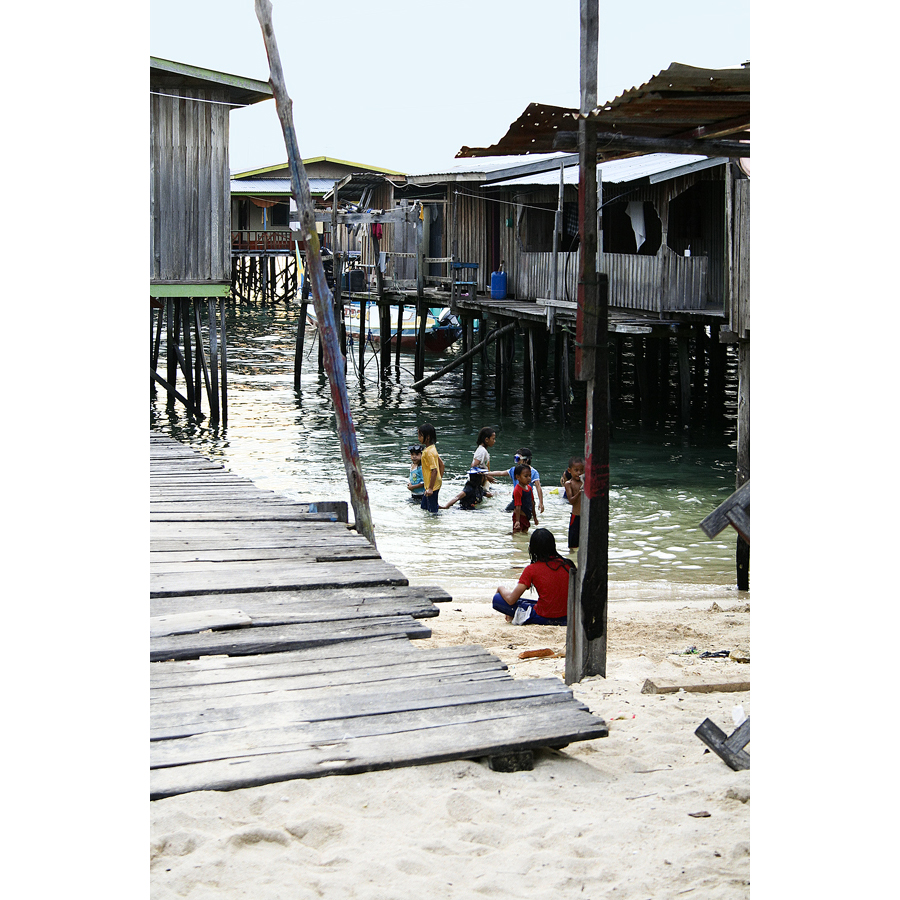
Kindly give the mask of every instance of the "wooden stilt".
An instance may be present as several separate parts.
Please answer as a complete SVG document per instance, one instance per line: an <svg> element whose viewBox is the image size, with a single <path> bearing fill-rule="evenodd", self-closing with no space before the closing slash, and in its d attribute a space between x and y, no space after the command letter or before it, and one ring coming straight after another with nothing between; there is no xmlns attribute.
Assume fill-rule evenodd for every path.
<svg viewBox="0 0 900 900"><path fill-rule="evenodd" d="M495 347L495 404L498 409L502 407L503 395L503 372L504 368L503 361L504 356L503 349L503 340L497 339Z"/></svg>
<svg viewBox="0 0 900 900"><path fill-rule="evenodd" d="M474 357L467 357L464 363L463 378L463 398L465 403L471 403L472 397ZM474 347L474 318L470 316L466 316L463 320L463 352L465 353Z"/></svg>
<svg viewBox="0 0 900 900"><path fill-rule="evenodd" d="M367 343L367 312L368 302L367 298L362 297L359 302L359 316L358 351L358 368L360 384L363 385L364 381L365 355L365 351Z"/></svg>
<svg viewBox="0 0 900 900"><path fill-rule="evenodd" d="M301 293L301 300L295 347L294 374L294 390L300 392L302 388L302 366L307 315L307 303L309 295L309 278L304 278ZM297 270L299 270L299 245L295 240L294 247L294 252Z"/></svg>
<svg viewBox="0 0 900 900"><path fill-rule="evenodd" d="M190 298L182 298L179 304L181 317L184 349L183 354L184 360L183 369L186 385L186 393L188 401L188 408L191 413L196 413L196 399L194 395L192 373L192 361L190 335Z"/></svg>
<svg viewBox="0 0 900 900"><path fill-rule="evenodd" d="M537 388L536 361L535 360L535 340L533 327L526 330L527 340L527 350L530 396L533 416L537 417L539 413L539 394Z"/></svg>
<svg viewBox="0 0 900 900"><path fill-rule="evenodd" d="M208 399L210 395L210 381L202 335L200 311L200 306L201 300L198 298L194 300L194 309L196 345L196 354L201 367ZM200 387L199 373L195 370L195 391L197 398L198 409L200 408L202 395Z"/></svg>
<svg viewBox="0 0 900 900"><path fill-rule="evenodd" d="M177 357L175 343L175 299L170 297L166 299L167 309L167 374L166 381L168 386L167 391L167 406L171 406L174 402L175 396L175 384L177 369Z"/></svg>
<svg viewBox="0 0 900 900"><path fill-rule="evenodd" d="M749 340L741 340L738 345L738 376L737 455L736 488L740 487L750 479L750 347ZM737 584L738 590L749 590L749 570L750 544L738 536L736 551L736 564Z"/></svg>
<svg viewBox="0 0 900 900"><path fill-rule="evenodd" d="M633 340L635 364L635 377L636 391L640 412L641 424L646 424L650 418L650 403L645 348L645 337L636 335Z"/></svg>
<svg viewBox="0 0 900 900"><path fill-rule="evenodd" d="M569 354L569 332L562 332L561 357L561 376L560 383L562 423L565 424L570 420L570 395Z"/></svg>
<svg viewBox="0 0 900 900"><path fill-rule="evenodd" d="M209 403L210 407L210 423L217 425L220 419L219 396L219 363L215 301L212 297L207 300L208 310L208 330L210 345L210 359L209 363L210 375Z"/></svg>
<svg viewBox="0 0 900 900"><path fill-rule="evenodd" d="M397 377L399 380L400 357L403 327L404 305L402 299L398 306L397 327L394 346L394 351L395 359L394 363Z"/></svg>
<svg viewBox="0 0 900 900"><path fill-rule="evenodd" d="M531 341L531 329L526 327L523 334L523 349L522 372L523 398L523 419L526 416L532 406L532 399L534 392L533 355Z"/></svg>
<svg viewBox="0 0 900 900"><path fill-rule="evenodd" d="M228 419L227 388L227 352L226 315L225 302L224 298L220 298L219 302L220 324L221 386L221 410L222 424L223 428L227 427Z"/></svg>
<svg viewBox="0 0 900 900"><path fill-rule="evenodd" d="M678 364L680 387L680 414L682 429L688 429L690 424L691 389L690 364L690 351L689 338L686 333L680 332L677 339L678 343Z"/></svg>
<svg viewBox="0 0 900 900"><path fill-rule="evenodd" d="M659 338L659 422L663 422L667 419L671 392L670 387L670 340L668 335Z"/></svg>

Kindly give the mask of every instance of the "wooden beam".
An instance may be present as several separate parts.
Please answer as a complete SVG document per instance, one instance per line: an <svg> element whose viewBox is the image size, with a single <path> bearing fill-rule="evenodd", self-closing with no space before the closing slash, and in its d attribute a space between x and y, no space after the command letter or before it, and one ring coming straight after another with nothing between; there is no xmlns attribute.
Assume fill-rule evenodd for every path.
<svg viewBox="0 0 900 900"><path fill-rule="evenodd" d="M479 344L457 357L450 363L431 375L412 384L412 389L419 390L451 371L483 349L489 343L515 329L516 323L514 322L493 331Z"/></svg>
<svg viewBox="0 0 900 900"><path fill-rule="evenodd" d="M641 151L647 153L666 153L690 155L704 155L710 157L732 157L750 158L750 142L711 139L691 140L661 137L633 136L617 132L597 130L597 158L602 161L605 153L627 151ZM553 151L572 151L578 147L578 132L573 131L557 132L553 140Z"/></svg>

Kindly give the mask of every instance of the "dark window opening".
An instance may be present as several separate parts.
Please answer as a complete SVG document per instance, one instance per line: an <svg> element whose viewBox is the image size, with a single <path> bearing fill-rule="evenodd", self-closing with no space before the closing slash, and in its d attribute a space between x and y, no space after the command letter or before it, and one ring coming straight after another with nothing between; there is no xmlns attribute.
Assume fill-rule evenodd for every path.
<svg viewBox="0 0 900 900"><path fill-rule="evenodd" d="M662 225L654 206L651 202L617 201L604 205L602 217L603 239L603 251L609 253L632 254L654 256L660 249L662 238ZM638 231L643 231L643 240L638 247Z"/></svg>
<svg viewBox="0 0 900 900"><path fill-rule="evenodd" d="M557 206L553 204L529 204L525 210L522 240L525 252L551 252L553 248L553 236L556 219ZM579 247L578 224L578 203L564 203L563 208L561 232L559 242L559 250L563 252L572 252Z"/></svg>
<svg viewBox="0 0 900 900"><path fill-rule="evenodd" d="M290 205L288 200L283 202L279 202L269 209L269 222L272 227L287 227L289 224L289 217Z"/></svg>

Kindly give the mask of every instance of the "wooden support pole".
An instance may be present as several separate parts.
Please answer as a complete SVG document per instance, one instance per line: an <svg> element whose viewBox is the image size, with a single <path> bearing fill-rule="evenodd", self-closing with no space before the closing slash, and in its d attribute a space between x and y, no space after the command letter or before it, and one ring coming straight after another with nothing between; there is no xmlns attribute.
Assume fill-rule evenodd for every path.
<svg viewBox="0 0 900 900"><path fill-rule="evenodd" d="M635 369L635 382L639 405L641 422L645 424L649 421L650 413L650 404L646 354L645 337L636 334L633 338Z"/></svg>
<svg viewBox="0 0 900 900"><path fill-rule="evenodd" d="M194 302L194 308L196 347L196 351L202 370L205 387L209 399L211 386L205 351L203 343L201 326L200 307L201 300L198 297ZM200 406L202 393L200 389L200 384L198 374L195 369L195 387L197 398L198 410Z"/></svg>
<svg viewBox="0 0 900 900"><path fill-rule="evenodd" d="M417 297L416 302L417 318L416 325L414 377L417 382L424 377L424 351L425 317L424 285L425 273L425 233L423 218L418 218L416 224L416 285Z"/></svg>
<svg viewBox="0 0 900 900"><path fill-rule="evenodd" d="M175 343L175 302L174 298L170 297L166 299L167 313L166 319L167 331L167 373L166 377L167 391L167 405L171 406L176 398L174 389L177 370L177 357Z"/></svg>
<svg viewBox="0 0 900 900"><path fill-rule="evenodd" d="M209 402L210 408L210 424L218 424L220 419L219 392L219 362L216 314L216 301L212 298L208 298L207 304L208 308L208 330L210 345L210 358L209 362L210 376Z"/></svg>
<svg viewBox="0 0 900 900"><path fill-rule="evenodd" d="M496 340L498 345L505 334L515 328L515 323L511 323L501 328L494 329L481 343L457 357L450 363L426 378L411 384L412 388L418 390L433 382L453 370L478 353L489 343Z"/></svg>
<svg viewBox="0 0 900 900"><path fill-rule="evenodd" d="M294 373L294 389L298 392L302 390L302 365L307 315L307 301L309 294L309 279L304 277L301 295L300 314L297 329L297 334L295 346ZM294 240L294 255L298 272L300 267L299 242Z"/></svg>
<svg viewBox="0 0 900 900"><path fill-rule="evenodd" d="M375 546L375 538L367 492L359 462L359 452L346 387L345 373L346 357L341 361L334 319L334 310L323 267L315 224L315 213L307 176L301 160L294 128L291 101L286 89L271 18L272 6L270 0L255 0L256 13L262 30L270 68L270 80L285 140L291 177L292 195L299 212L301 236L305 244L319 329L319 342L323 345L343 458L357 530Z"/></svg>
<svg viewBox="0 0 900 900"><path fill-rule="evenodd" d="M690 347L688 334L679 333L677 338L678 344L678 364L680 388L680 414L682 429L688 429L690 424L691 389L690 366Z"/></svg>
<svg viewBox="0 0 900 900"><path fill-rule="evenodd" d="M190 298L182 298L179 303L182 326L184 351L183 356L183 372L185 380L189 411L193 414L197 415L196 404L196 399L194 395L192 373L193 366L192 361L190 335Z"/></svg>
<svg viewBox="0 0 900 900"><path fill-rule="evenodd" d="M225 301L223 297L219 299L220 325L221 365L221 405L222 427L227 427L228 418L227 387L227 361L226 316Z"/></svg>
<svg viewBox="0 0 900 900"><path fill-rule="evenodd" d="M534 329L529 327L526 331L527 339L527 354L529 378L530 398L531 396L532 413L536 418L539 414L539 393L537 389L537 381L535 351L535 342Z"/></svg>
<svg viewBox="0 0 900 900"><path fill-rule="evenodd" d="M400 357L402 338L404 310L404 304L402 300L398 303L397 326L395 341L394 352L395 357L394 364L397 370L397 376L399 379Z"/></svg>
<svg viewBox="0 0 900 900"><path fill-rule="evenodd" d="M463 381L464 402L471 403L472 397L474 359L474 354L469 355L468 351L474 347L474 339L475 335L474 322L474 317L468 315L463 318L463 352L465 356L464 366Z"/></svg>
<svg viewBox="0 0 900 900"><path fill-rule="evenodd" d="M574 589L570 595L565 680L569 685L589 675L606 676L607 636L609 497L608 311L607 307L608 279L605 274L597 275L597 200L595 123L586 115L597 103L597 64L599 17L598 0L580 0L581 70L581 110L586 116L579 120L579 221L581 242L576 355L576 378L587 381L585 427L585 478L582 498L578 566Z"/></svg>
<svg viewBox="0 0 900 900"><path fill-rule="evenodd" d="M358 374L360 381L362 387L364 385L365 351L367 344L367 337L368 301L366 297L362 297L359 302L359 317L358 340Z"/></svg>
<svg viewBox="0 0 900 900"><path fill-rule="evenodd" d="M741 340L738 345L738 372L737 449L736 487L740 489L750 478L750 340ZM738 590L749 590L749 574L750 544L738 536L736 551L736 564L737 586Z"/></svg>

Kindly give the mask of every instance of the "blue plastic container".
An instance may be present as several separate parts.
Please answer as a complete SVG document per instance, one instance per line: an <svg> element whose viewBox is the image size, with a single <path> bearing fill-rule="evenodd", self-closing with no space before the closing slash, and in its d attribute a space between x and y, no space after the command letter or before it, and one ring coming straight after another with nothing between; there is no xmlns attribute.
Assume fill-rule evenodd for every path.
<svg viewBox="0 0 900 900"><path fill-rule="evenodd" d="M490 292L491 298L501 300L506 298L507 294L507 273L500 271L491 273L491 285Z"/></svg>

